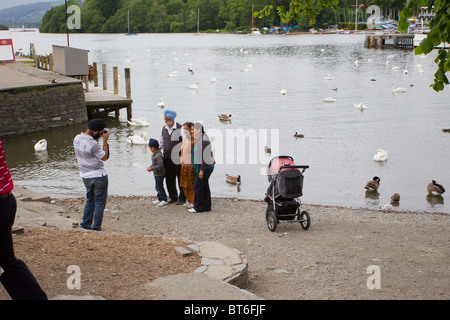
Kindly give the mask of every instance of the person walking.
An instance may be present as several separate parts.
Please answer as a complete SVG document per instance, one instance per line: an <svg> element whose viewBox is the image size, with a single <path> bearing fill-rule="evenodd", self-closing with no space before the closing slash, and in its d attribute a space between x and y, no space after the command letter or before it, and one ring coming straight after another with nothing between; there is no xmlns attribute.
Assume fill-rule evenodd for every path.
<svg viewBox="0 0 450 320"><path fill-rule="evenodd" d="M47 296L38 283L36 279L25 263L21 260L16 258L14 252L12 234L12 228L15 219L17 208L17 202L12 192L14 185L6 161L5 153L3 147L1 139L0 142L0 281L9 295L14 300L48 300Z"/></svg>
<svg viewBox="0 0 450 320"><path fill-rule="evenodd" d="M183 123L184 136L183 143L181 149L181 156L180 154L181 162L180 185L182 188L187 200L187 206L190 210L194 205L194 201L195 195L194 190L194 186L196 175L193 165L192 160L192 152L194 144L194 123L190 122Z"/></svg>
<svg viewBox="0 0 450 320"><path fill-rule="evenodd" d="M214 169L215 162L212 151L212 146L209 137L207 136L201 123L197 122L194 125L194 137L193 160L194 169L196 173L196 177L194 185L194 191L195 195L194 202L194 207L188 210L188 211L192 213L196 212L211 211L212 207L211 198L211 194L209 184L209 179Z"/></svg>
<svg viewBox="0 0 450 320"><path fill-rule="evenodd" d="M105 130L106 124L104 120L100 119L93 119L88 124L88 129L83 133L78 134L74 139L73 143L76 157L78 162L80 172L86 191L86 200L83 217L80 226L85 229L100 231L102 230L101 226L108 193L108 177L106 169L104 167L104 163L109 157L109 150L108 141L110 133ZM99 141L101 136L103 140L103 146L100 146Z"/></svg>
<svg viewBox="0 0 450 320"><path fill-rule="evenodd" d="M169 196L168 203L176 202L179 205L184 204L186 200L186 197L180 184L180 174L181 170L180 159L180 150L184 134L180 123L174 121L177 115L176 111L168 110L164 110L164 120L166 124L162 129L159 144L162 149L164 161L164 165L166 174L166 185ZM179 195L177 191L177 180L178 181Z"/></svg>

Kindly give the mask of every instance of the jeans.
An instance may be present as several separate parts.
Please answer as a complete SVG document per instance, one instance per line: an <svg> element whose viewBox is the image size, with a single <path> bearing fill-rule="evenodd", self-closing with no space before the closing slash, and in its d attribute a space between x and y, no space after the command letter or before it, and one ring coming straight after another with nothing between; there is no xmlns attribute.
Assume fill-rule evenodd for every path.
<svg viewBox="0 0 450 320"><path fill-rule="evenodd" d="M211 211L211 194L209 184L209 179L213 171L214 170L204 171L204 175L203 179L199 179L198 173L194 183L194 191L195 195L194 200L194 208L196 212Z"/></svg>
<svg viewBox="0 0 450 320"><path fill-rule="evenodd" d="M94 230L101 231L101 226L103 218L104 209L105 209L108 191L108 175L102 177L88 178L83 178L83 181L86 188L86 200L82 222L80 226L85 229L90 229Z"/></svg>
<svg viewBox="0 0 450 320"><path fill-rule="evenodd" d="M41 288L33 275L24 262L16 258L13 250L12 228L16 214L17 204L15 197L11 194L8 197L0 199L0 266L4 271L0 276L0 281L10 296L14 300L47 300L47 296Z"/></svg>
<svg viewBox="0 0 450 320"><path fill-rule="evenodd" d="M156 176L154 177L155 181L155 188L157 192L157 198L159 202L163 201L167 202L167 198L166 193L164 189L164 185L163 184L165 176Z"/></svg>

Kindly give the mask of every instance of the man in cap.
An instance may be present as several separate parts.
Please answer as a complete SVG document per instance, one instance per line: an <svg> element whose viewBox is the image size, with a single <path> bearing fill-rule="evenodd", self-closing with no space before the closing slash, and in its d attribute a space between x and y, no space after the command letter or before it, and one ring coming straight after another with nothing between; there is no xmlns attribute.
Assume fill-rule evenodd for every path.
<svg viewBox="0 0 450 320"><path fill-rule="evenodd" d="M88 124L88 129L83 133L78 134L75 138L73 143L75 152L79 166L80 174L86 189L86 200L82 222L80 226L85 229L101 231L101 227L108 191L108 176L103 164L109 157L109 153L108 140L110 133L105 130L106 124L104 120L100 119L93 119ZM104 143L101 147L98 141L101 136Z"/></svg>
<svg viewBox="0 0 450 320"><path fill-rule="evenodd" d="M184 137L184 133L182 129L182 125L175 121L177 114L175 111L169 110L164 110L164 120L166 124L162 129L159 145L162 149L166 174L166 184L169 197L168 203L175 202L178 204L184 204L186 200L185 194L180 186L180 174L181 170L180 153L182 142ZM179 195L176 187L177 183L177 179L178 181Z"/></svg>

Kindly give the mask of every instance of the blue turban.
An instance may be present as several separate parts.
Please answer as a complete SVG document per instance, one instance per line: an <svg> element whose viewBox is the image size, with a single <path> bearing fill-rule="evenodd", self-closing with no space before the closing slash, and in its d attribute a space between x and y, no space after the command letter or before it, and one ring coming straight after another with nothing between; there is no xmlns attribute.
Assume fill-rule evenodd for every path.
<svg viewBox="0 0 450 320"><path fill-rule="evenodd" d="M172 120L174 120L176 118L177 114L175 111L169 110L165 110L164 112L164 116L166 116Z"/></svg>
<svg viewBox="0 0 450 320"><path fill-rule="evenodd" d="M149 140L149 144L148 142L149 147L153 147L157 149L159 148L159 143L155 138L154 140L153 138Z"/></svg>

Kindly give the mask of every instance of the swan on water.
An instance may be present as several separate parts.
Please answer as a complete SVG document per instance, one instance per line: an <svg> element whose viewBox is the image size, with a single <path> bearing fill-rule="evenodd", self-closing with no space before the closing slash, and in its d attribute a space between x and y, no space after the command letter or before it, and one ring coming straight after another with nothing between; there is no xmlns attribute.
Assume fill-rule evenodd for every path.
<svg viewBox="0 0 450 320"><path fill-rule="evenodd" d="M383 162L383 161L387 161L387 152L385 150L381 149L377 149L376 152L376 154L374 156L374 161Z"/></svg>
<svg viewBox="0 0 450 320"><path fill-rule="evenodd" d="M362 110L367 109L366 104L365 106L364 102L359 103L355 104L354 103L355 108Z"/></svg>
<svg viewBox="0 0 450 320"><path fill-rule="evenodd" d="M148 146L149 140L145 137L147 136L146 132L144 132L140 134L142 135L133 135L126 138L126 142L133 145L134 144L141 144L139 145L147 144Z"/></svg>
<svg viewBox="0 0 450 320"><path fill-rule="evenodd" d="M42 139L38 141L34 146L34 150L38 152L40 151L44 151L47 150L47 141L44 139Z"/></svg>
<svg viewBox="0 0 450 320"><path fill-rule="evenodd" d="M324 75L324 79L327 80L333 80L334 78L332 75L328 74L325 76Z"/></svg>
<svg viewBox="0 0 450 320"><path fill-rule="evenodd" d="M136 126L147 126L149 125L146 119L142 118L132 118L132 119L127 121L129 125Z"/></svg>
<svg viewBox="0 0 450 320"><path fill-rule="evenodd" d="M395 84L393 82L392 87L392 91L398 93L403 93L407 91L407 89L402 87L395 88Z"/></svg>
<svg viewBox="0 0 450 320"><path fill-rule="evenodd" d="M328 98L324 98L323 101L324 102L335 102L336 100L337 99L330 97L326 97Z"/></svg>
<svg viewBox="0 0 450 320"><path fill-rule="evenodd" d="M164 99L160 98L160 102L156 105L159 107L164 108L165 105L163 100Z"/></svg>
<svg viewBox="0 0 450 320"><path fill-rule="evenodd" d="M282 84L282 88L280 92L281 95L286 95L287 92L284 84Z"/></svg>
<svg viewBox="0 0 450 320"><path fill-rule="evenodd" d="M189 85L188 88L194 90L198 90L199 88L199 83L197 80L196 83L192 85Z"/></svg>

